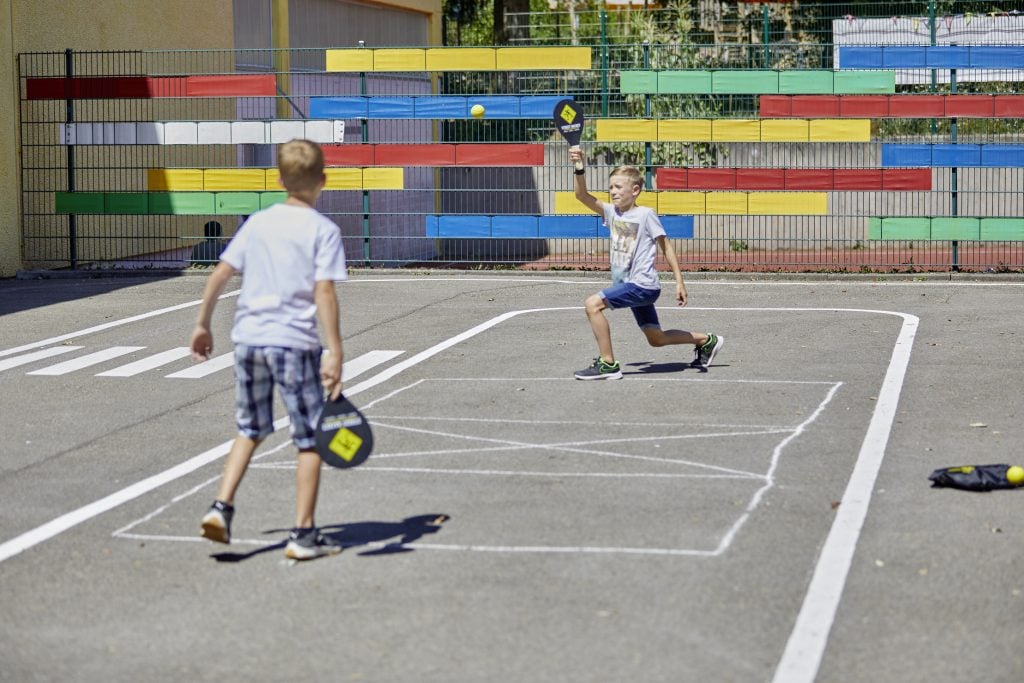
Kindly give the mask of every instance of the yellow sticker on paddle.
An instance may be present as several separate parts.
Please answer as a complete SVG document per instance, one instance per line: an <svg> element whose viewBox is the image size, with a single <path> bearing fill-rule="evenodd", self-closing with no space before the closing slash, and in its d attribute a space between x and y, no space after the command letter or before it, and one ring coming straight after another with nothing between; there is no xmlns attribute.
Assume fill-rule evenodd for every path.
<svg viewBox="0 0 1024 683"><path fill-rule="evenodd" d="M337 432L328 445L329 450L347 462L351 462L363 442L363 439L347 428L342 428Z"/></svg>
<svg viewBox="0 0 1024 683"><path fill-rule="evenodd" d="M560 117L568 123L572 123L577 115L577 111L573 107L569 105L565 105L560 113Z"/></svg>

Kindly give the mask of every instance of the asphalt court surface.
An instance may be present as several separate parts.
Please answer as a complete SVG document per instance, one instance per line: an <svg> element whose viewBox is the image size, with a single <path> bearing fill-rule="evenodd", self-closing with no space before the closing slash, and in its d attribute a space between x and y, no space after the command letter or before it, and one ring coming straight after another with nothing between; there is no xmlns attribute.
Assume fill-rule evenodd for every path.
<svg viewBox="0 0 1024 683"><path fill-rule="evenodd" d="M571 375L595 355L581 301L604 284L603 274L493 275L364 273L339 286L349 392L375 425L376 455L357 471L325 471L317 521L349 547L341 556L294 567L282 560L281 541L294 507L294 456L283 427L264 443L239 492L234 544L217 547L195 538L197 522L213 493L226 440L231 436L231 369L226 366L201 373L176 350L186 343L204 279L4 282L0 361L5 457L0 464L0 550L20 539L29 545L0 559L0 605L10 617L0 629L8 680L175 678L281 680L299 667L317 680L540 680L1020 680L1021 661L1020 494L1011 491L985 496L930 490L925 477L935 466L1014 459L1022 430L1012 371L1024 357L1016 341L1019 283L689 280L690 307L661 307L662 325L724 334L725 348L707 373L689 367L690 347L649 348L626 311L609 314L623 381L578 382ZM217 307L214 354L226 353L231 297ZM969 599L949 589L960 581L987 587ZM296 646L302 641L320 653L314 663ZM956 646L956 663L938 656ZM68 644L67 633L89 632Z"/></svg>

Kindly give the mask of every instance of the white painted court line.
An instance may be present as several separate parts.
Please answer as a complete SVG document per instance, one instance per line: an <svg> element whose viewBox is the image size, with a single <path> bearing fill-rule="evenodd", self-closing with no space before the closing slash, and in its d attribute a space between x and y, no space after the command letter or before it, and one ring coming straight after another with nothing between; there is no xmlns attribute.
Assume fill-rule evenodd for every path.
<svg viewBox="0 0 1024 683"><path fill-rule="evenodd" d="M404 351L388 350L375 350L366 353L354 359L343 363L342 378L343 383L363 374L367 371L377 366L389 361L405 352Z"/></svg>
<svg viewBox="0 0 1024 683"><path fill-rule="evenodd" d="M62 515L47 523L0 544L0 563L69 529L179 478L183 477L217 460L227 454L234 439L224 442L175 466L118 491L94 502ZM289 425L286 417L274 422L275 431ZM359 384L347 391L346 395L352 395L362 390ZM361 373L371 369L369 365L364 363L361 368L357 368Z"/></svg>
<svg viewBox="0 0 1024 683"><path fill-rule="evenodd" d="M773 683L813 683L821 663L870 502L876 479L882 463L894 420L919 321L916 316L902 313L890 313L902 317L903 323L895 344L872 417L855 465L829 533L821 552L802 606L773 679Z"/></svg>
<svg viewBox="0 0 1024 683"><path fill-rule="evenodd" d="M105 323L74 332L61 335L0 351L0 357L8 356L28 350L59 343L68 340L157 316L167 313L198 306L202 301L199 300L151 311L142 314ZM220 300L239 295L239 289L222 295Z"/></svg>
<svg viewBox="0 0 1024 683"><path fill-rule="evenodd" d="M233 366L234 362L234 352L228 352L192 366L183 370L172 373L164 376L167 378L186 379L198 379Z"/></svg>
<svg viewBox="0 0 1024 683"><path fill-rule="evenodd" d="M97 373L97 377L130 377L167 364L190 355L191 351L188 347L179 347L167 350L105 372Z"/></svg>
<svg viewBox="0 0 1024 683"><path fill-rule="evenodd" d="M80 346L61 346L33 352L5 360L0 361L0 371L27 364L36 361L52 357L83 348Z"/></svg>
<svg viewBox="0 0 1024 683"><path fill-rule="evenodd" d="M82 356L37 370L25 373L29 375L54 376L63 375L113 359L146 348L141 346L116 346Z"/></svg>

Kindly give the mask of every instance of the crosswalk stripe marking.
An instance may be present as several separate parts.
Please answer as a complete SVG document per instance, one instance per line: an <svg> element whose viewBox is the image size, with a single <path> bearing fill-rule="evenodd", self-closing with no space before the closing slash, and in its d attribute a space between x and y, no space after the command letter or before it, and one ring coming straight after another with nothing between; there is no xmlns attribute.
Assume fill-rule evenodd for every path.
<svg viewBox="0 0 1024 683"><path fill-rule="evenodd" d="M33 352L20 356L0 361L0 371L30 363L39 360L59 355L83 348L80 346L60 346Z"/></svg>
<svg viewBox="0 0 1024 683"><path fill-rule="evenodd" d="M143 349L143 346L117 346L106 349L27 373L29 375L40 375L53 376L66 374L84 368Z"/></svg>
<svg viewBox="0 0 1024 683"><path fill-rule="evenodd" d="M390 360L403 353L405 351L382 350L376 350L369 352L347 362L343 363L342 379L343 383L349 381L375 367Z"/></svg>
<svg viewBox="0 0 1024 683"><path fill-rule="evenodd" d="M189 347L177 347L110 370L95 374L100 377L130 377L164 365L192 354Z"/></svg>
<svg viewBox="0 0 1024 683"><path fill-rule="evenodd" d="M234 363L234 352L229 352L180 371L164 376L168 378L187 379L194 379L201 378L219 371L228 367L232 367Z"/></svg>

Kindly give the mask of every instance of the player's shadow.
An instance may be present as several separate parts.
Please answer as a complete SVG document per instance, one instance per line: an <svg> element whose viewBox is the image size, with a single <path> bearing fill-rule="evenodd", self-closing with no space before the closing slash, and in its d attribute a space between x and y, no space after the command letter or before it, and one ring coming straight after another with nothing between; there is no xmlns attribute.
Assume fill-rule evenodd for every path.
<svg viewBox="0 0 1024 683"><path fill-rule="evenodd" d="M636 368L632 371L624 370L623 375L639 375L652 374L675 373L689 371L704 373L708 372L708 368L696 367L691 366L689 362L676 362L658 363L646 361L625 364L627 368ZM719 364L715 364L710 367L719 367Z"/></svg>
<svg viewBox="0 0 1024 683"><path fill-rule="evenodd" d="M320 526L321 532L342 545L345 549L371 545L381 546L358 553L362 557L410 552L414 550L407 545L427 535L438 533L443 523L451 518L446 514L436 513L410 517L398 522L368 521ZM271 551L284 549L287 541L280 542L244 553L223 552L210 555L218 562L233 563L240 562ZM287 533L288 529L271 529L264 533Z"/></svg>

